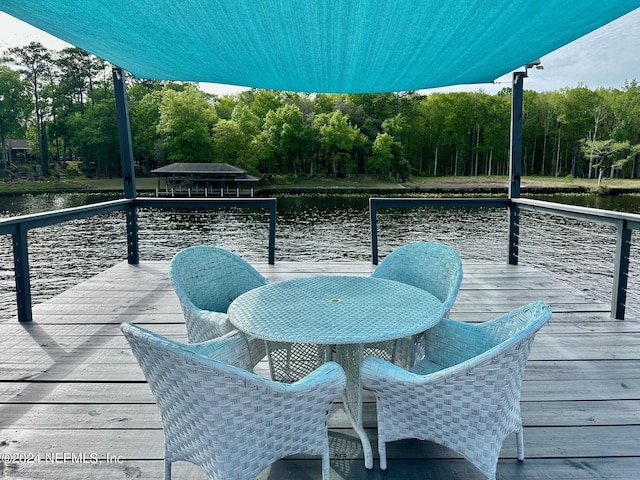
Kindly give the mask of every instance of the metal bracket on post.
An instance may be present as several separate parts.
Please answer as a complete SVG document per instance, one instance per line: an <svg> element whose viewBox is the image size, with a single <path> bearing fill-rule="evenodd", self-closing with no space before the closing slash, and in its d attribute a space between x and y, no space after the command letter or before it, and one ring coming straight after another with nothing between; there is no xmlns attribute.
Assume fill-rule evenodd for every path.
<svg viewBox="0 0 640 480"><path fill-rule="evenodd" d="M516 198L520 197L520 185L522 170L522 135L523 113L523 82L527 75L527 72L513 72L513 78L511 120L510 159L510 173L509 198Z"/></svg>
<svg viewBox="0 0 640 480"><path fill-rule="evenodd" d="M128 256L128 263L134 265L140 264L139 263L138 234L138 225L137 208L134 202L127 206L126 213L127 242Z"/></svg>
<svg viewBox="0 0 640 480"><path fill-rule="evenodd" d="M508 264L513 265L518 265L519 245L519 238L520 210L518 206L510 203L509 208L509 227L508 250Z"/></svg>
<svg viewBox="0 0 640 480"><path fill-rule="evenodd" d="M124 189L125 197L134 201L127 209L127 232L128 262L136 265L139 261L138 232L137 214L135 202L136 195L135 176L132 147L132 143L126 89L126 84L123 71L120 67L114 67L112 71L116 104L118 130L120 147L122 171L124 182Z"/></svg>

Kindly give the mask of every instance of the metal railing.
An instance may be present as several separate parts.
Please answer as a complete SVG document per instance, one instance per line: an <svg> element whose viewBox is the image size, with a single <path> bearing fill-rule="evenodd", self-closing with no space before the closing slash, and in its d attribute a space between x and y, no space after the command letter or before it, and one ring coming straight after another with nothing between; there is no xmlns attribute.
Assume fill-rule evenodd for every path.
<svg viewBox="0 0 640 480"><path fill-rule="evenodd" d="M574 206L523 198L511 199L511 209L525 209L552 215L612 225L616 228L616 241L613 278L613 285L611 303L611 316L617 319L624 319L626 307L627 289L631 248L631 234L633 230L640 230L640 215L586 207Z"/></svg>
<svg viewBox="0 0 640 480"><path fill-rule="evenodd" d="M137 208L183 209L228 209L232 208L251 209L268 209L269 216L268 263L273 264L275 260L276 198L206 199L201 198L173 199L140 197L132 199L123 199L104 202L83 206L47 212L18 216L0 220L0 234L11 235L13 255L18 319L22 322L32 321L32 310L31 287L29 268L28 233L31 229L49 226L75 220L118 211L126 211L128 261L131 265L139 262Z"/></svg>
<svg viewBox="0 0 640 480"><path fill-rule="evenodd" d="M12 235L18 318L20 322L31 321L31 289L29 273L28 230L117 211L125 211L127 215L127 229L128 261L133 264L138 263L137 208L179 209L268 209L269 215L268 263L273 264L275 260L276 199L241 198L225 199L138 197L134 199L122 199L43 213L24 215L0 220L0 234ZM616 241L611 308L612 317L624 320L627 289L632 230L640 230L640 215L520 198L427 199L423 198L369 198L372 263L378 265L378 237L377 214L380 208L504 208L509 210L509 250L506 255L509 264L518 264L519 218L520 208L546 214L612 225L616 228Z"/></svg>
<svg viewBox="0 0 640 480"><path fill-rule="evenodd" d="M507 208L510 201L506 198L475 198L471 199L457 198L369 198L369 204L371 231L372 264L378 265L378 234L377 213L379 209L386 208L490 208Z"/></svg>
<svg viewBox="0 0 640 480"><path fill-rule="evenodd" d="M378 238L377 215L379 208L490 208L501 207L509 209L509 234L507 260L509 264L518 264L518 257L520 208L546 214L611 225L616 228L616 240L611 307L611 317L623 320L625 316L631 244L631 234L633 230L640 230L640 215L592 208L568 205L524 198L466 199L386 198L370 198L369 205L370 209L372 260L372 264L378 264Z"/></svg>

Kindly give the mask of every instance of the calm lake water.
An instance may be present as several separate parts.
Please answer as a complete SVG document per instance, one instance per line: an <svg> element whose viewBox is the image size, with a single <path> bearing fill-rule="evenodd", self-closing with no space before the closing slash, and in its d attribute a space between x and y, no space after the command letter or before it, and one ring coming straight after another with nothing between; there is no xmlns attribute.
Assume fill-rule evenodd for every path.
<svg viewBox="0 0 640 480"><path fill-rule="evenodd" d="M278 197L276 237L276 261L371 261L368 195L301 195ZM117 212L29 231L29 246L33 302L38 303L126 259L124 213ZM522 216L520 255L520 263L539 266L608 302L610 298L615 230L608 226L525 212ZM267 261L268 214L260 211L191 211L146 209L139 212L140 260L168 260L180 249L190 245L213 244L232 250L250 261ZM479 262L507 262L507 212L500 209L400 209L378 212L380 259L398 246L413 241L427 240L447 243L459 251L463 259ZM71 207L118 198L114 195L74 193L9 196L0 197L0 218ZM15 316L15 302L12 252L9 236L0 236L0 320ZM640 213L640 197L634 195L614 197L573 196L544 197L552 201ZM640 297L632 301L640 307Z"/></svg>

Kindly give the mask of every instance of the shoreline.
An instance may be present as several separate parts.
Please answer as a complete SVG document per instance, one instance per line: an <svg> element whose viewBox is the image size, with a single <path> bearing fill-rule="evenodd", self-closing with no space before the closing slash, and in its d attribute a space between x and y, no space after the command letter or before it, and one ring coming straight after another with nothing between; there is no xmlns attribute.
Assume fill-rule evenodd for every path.
<svg viewBox="0 0 640 480"><path fill-rule="evenodd" d="M508 195L508 177L433 177L403 184L378 181L371 177L355 177L346 180L312 181L302 180L295 183L283 183L271 185L260 185L255 188L255 197L267 197L276 195L331 194L411 195ZM634 194L640 194L640 180L608 179L598 186L595 180L581 179L570 180L554 177L523 177L520 190L524 195L587 194L599 196ZM111 193L124 192L120 179L92 179L88 180L52 182L35 182L0 185L0 196L32 194L75 193ZM141 196L147 196L156 192L156 179L151 177L136 178L136 193Z"/></svg>

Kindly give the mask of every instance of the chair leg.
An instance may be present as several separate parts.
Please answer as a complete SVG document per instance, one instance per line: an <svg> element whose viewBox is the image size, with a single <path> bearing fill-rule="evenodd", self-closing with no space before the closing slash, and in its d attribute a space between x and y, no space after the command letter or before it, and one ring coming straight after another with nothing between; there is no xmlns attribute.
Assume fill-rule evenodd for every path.
<svg viewBox="0 0 640 480"><path fill-rule="evenodd" d="M380 460L380 466L381 470L386 470L387 468L386 448L386 444L384 441L379 438L378 441L378 449Z"/></svg>
<svg viewBox="0 0 640 480"><path fill-rule="evenodd" d="M520 429L516 432L517 452L517 457L519 461L523 461L524 459L524 448L523 429L521 426Z"/></svg>
<svg viewBox="0 0 640 480"><path fill-rule="evenodd" d="M169 461L167 461L166 456L164 461L165 473L165 480L171 480L171 462Z"/></svg>
<svg viewBox="0 0 640 480"><path fill-rule="evenodd" d="M322 479L325 480L330 480L330 457L328 453L326 453L322 455Z"/></svg>

